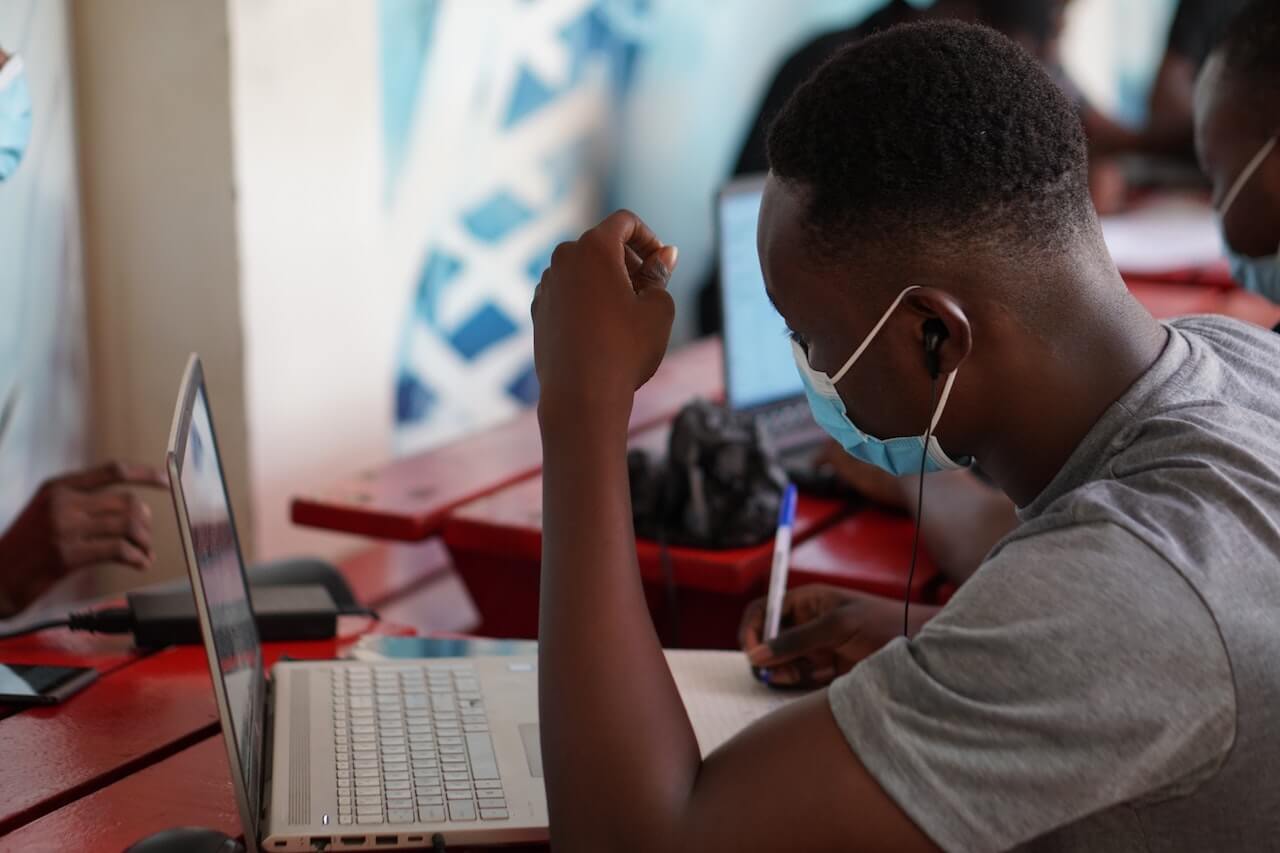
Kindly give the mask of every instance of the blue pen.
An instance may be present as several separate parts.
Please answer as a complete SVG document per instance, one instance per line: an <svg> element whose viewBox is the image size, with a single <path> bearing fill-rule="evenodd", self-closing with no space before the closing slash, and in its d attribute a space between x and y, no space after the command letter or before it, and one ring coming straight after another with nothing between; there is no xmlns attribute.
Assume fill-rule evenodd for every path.
<svg viewBox="0 0 1280 853"><path fill-rule="evenodd" d="M783 599L786 589L790 552L797 500L797 491L795 485L789 484L784 492L781 504L765 610L764 641L769 642L777 636L780 626Z"/></svg>

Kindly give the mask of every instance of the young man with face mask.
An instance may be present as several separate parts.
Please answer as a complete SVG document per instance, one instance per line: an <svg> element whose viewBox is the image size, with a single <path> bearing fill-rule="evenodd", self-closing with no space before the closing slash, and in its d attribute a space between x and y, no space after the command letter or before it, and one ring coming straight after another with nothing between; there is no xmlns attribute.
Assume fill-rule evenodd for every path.
<svg viewBox="0 0 1280 853"><path fill-rule="evenodd" d="M1241 286L1280 303L1280 262L1276 249L1280 236L1280 4L1259 0L1245 8L1213 51L1204 46L1205 72L1200 76L1196 111L1203 167L1211 177L1232 271ZM804 682L812 654L823 654L834 660L834 673L844 672L902 631L902 604L897 601L838 589L814 587L793 593L789 605L798 611L821 607L829 611L834 602L845 610L840 619L829 619L829 629L790 632L779 638L777 655L758 651L758 664L772 667L777 682ZM1017 524L1009 501L974 478L956 475L930 478L931 506L938 508L920 534L945 575L959 583L967 579L993 545ZM910 477L899 480L839 453L829 452L824 458L864 495L885 505L915 512L916 481ZM758 647L763 614L763 598L745 614L742 633L744 647ZM917 630L937 609L922 605L911 608L911 630ZM1192 3L1183 3L1182 10L1204 11Z"/></svg>
<svg viewBox="0 0 1280 853"><path fill-rule="evenodd" d="M1203 167L1214 183L1214 195L1235 280L1243 287L1280 303L1280 62L1280 5L1271 0L1254 0L1233 23L1204 68L1197 85L1195 114L1197 146Z"/></svg>
<svg viewBox="0 0 1280 853"><path fill-rule="evenodd" d="M665 351L674 308L665 286L677 255L633 214L621 212L555 252L532 305L544 455L544 527L540 627L540 724L552 836L558 851L997 850L1019 847L1057 851L1263 849L1280 833L1280 789L1261 783L1280 759L1280 670L1280 375L1280 336L1220 317L1159 323L1130 295L1108 255L1088 194L1085 139L1070 104L1030 56L992 31L959 23L893 28L839 53L796 93L773 126L758 242L767 289L797 338L797 360L818 418L849 452L887 468L948 468L975 459L1020 509L1020 522L949 604L912 639L897 639L824 688L755 724L703 761L649 618L636 564L625 457L632 392L653 374ZM797 619L827 619L819 602Z"/></svg>

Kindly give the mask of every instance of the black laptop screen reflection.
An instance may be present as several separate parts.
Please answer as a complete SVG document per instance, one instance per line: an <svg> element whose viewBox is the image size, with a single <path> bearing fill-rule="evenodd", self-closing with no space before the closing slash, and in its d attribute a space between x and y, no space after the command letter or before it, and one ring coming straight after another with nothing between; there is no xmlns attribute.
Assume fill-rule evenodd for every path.
<svg viewBox="0 0 1280 853"><path fill-rule="evenodd" d="M195 395L182 472L182 487L189 516L192 543L209 610L213 638L247 790L254 790L263 722L255 686L262 683L262 665L259 644L243 576L240 552L234 531L206 400L202 389Z"/></svg>

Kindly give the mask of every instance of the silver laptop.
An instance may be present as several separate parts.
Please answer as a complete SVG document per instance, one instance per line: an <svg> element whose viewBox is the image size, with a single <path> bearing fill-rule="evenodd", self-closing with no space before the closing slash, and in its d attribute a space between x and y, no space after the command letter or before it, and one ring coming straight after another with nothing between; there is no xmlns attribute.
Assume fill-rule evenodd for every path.
<svg viewBox="0 0 1280 853"><path fill-rule="evenodd" d="M731 181L721 189L717 202L717 221L726 398L731 409L753 415L788 464L788 456L803 455L820 445L824 434L812 419L793 357L784 322L768 298L760 266L756 238L764 176L750 176Z"/></svg>
<svg viewBox="0 0 1280 853"><path fill-rule="evenodd" d="M429 847L438 833L449 846L513 843L546 840L548 822L538 743L535 660L531 658L469 658L371 663L336 661L278 663L267 680L199 358L192 355L183 380L169 442L167 464L178 523L193 588L246 843L250 851L297 851Z"/></svg>

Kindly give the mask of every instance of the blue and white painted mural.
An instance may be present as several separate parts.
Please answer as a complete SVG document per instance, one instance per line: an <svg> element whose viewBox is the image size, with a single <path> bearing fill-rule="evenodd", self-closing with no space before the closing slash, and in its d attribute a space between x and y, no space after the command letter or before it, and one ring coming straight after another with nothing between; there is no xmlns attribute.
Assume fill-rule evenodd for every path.
<svg viewBox="0 0 1280 853"><path fill-rule="evenodd" d="M431 232L424 234L413 302L407 309L396 376L397 443L402 451L432 444L473 427L500 419L537 399L528 316L529 297L556 243L577 236L600 212L618 104L630 81L638 44L626 35L645 8L638 0L473 4L470 11L434 0L382 0L380 10L384 151L387 203L394 217L402 173L413 166L414 134L465 134L465 144L454 148L456 157L436 167L465 176L433 215ZM439 43L467 29L474 34L480 14L502 19L479 29L494 42L475 46L468 69L433 61ZM440 74L470 87L463 116L430 100L429 77Z"/></svg>
<svg viewBox="0 0 1280 853"><path fill-rule="evenodd" d="M386 208L393 221L416 206L403 195L422 188L422 170L442 169L456 178L430 182L451 187L424 224L414 299L407 307L396 378L397 451L411 452L506 417L537 400L527 303L556 243L575 237L612 205L633 206L670 240L691 239L691 251L682 242L682 278L690 284L702 276L710 251L710 198L733 153L738 128L747 124L767 74L784 50L818 26L833 25L876 5L876 0L821 0L796 6L760 0L731 4L689 4L666 0L498 0L466 4L435 0L379 0ZM441 74L468 91L464 99L433 100L433 79ZM423 149L450 150L451 158L424 163ZM463 138L461 145L442 143L440 136ZM458 41L470 41L470 51L458 50Z"/></svg>
<svg viewBox="0 0 1280 853"><path fill-rule="evenodd" d="M414 278L400 339L395 381L396 451L413 452L507 417L536 399L527 308L530 295L555 243L576 235L614 205L635 208L666 241L680 245L682 263L670 286L680 308L673 339L676 344L692 336L694 292L711 265L713 196L728 171L773 72L789 52L819 31L848 26L883 5L883 0L743 0L689 3L684 0L378 0L385 209L396 244L410 233L418 254L395 268ZM1107 65L1111 104L1125 117L1136 119L1171 16L1173 0L1138 0L1121 8L1087 0L1075 3L1107 33L1151 31L1141 50L1121 49L1134 39L1112 38L1114 50L1090 59Z"/></svg>

